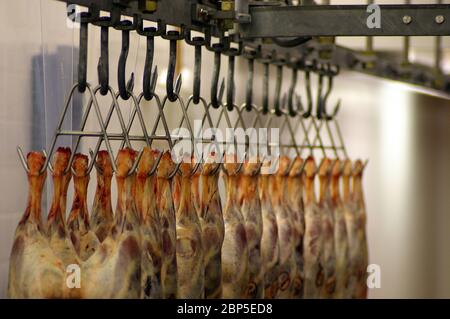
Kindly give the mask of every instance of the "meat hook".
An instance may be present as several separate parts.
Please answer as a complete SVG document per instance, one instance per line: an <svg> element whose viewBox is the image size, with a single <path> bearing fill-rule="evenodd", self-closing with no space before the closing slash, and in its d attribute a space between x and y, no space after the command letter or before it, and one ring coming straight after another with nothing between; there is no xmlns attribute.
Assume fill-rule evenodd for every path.
<svg viewBox="0 0 450 319"><path fill-rule="evenodd" d="M121 98L124 100L129 100L130 96L127 91L132 91L132 87L134 86L134 75L132 72L130 79L127 84L125 80L126 63L129 51L130 31L136 29L136 21L131 22L130 20L123 20L113 27L117 30L122 30L122 38L121 51L118 64L118 74L117 72L118 80L118 86Z"/></svg>
<svg viewBox="0 0 450 319"><path fill-rule="evenodd" d="M175 72L176 65L177 61L177 41L184 38L184 26L181 27L181 32L175 30L167 31L167 33L162 34L161 37L167 40L169 40L170 44L169 53L169 61L167 73L166 84L166 94L170 102L174 102L178 99L177 95L176 90L177 85L182 85L178 83L174 84Z"/></svg>

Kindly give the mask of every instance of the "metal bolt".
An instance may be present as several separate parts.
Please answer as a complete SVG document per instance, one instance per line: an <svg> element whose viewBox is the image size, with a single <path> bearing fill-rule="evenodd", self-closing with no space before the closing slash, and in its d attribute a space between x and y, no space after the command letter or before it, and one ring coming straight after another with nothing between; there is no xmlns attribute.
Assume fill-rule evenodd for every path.
<svg viewBox="0 0 450 319"><path fill-rule="evenodd" d="M404 24L410 24L412 21L412 17L408 15L404 15L406 16L403 16L402 20Z"/></svg>
<svg viewBox="0 0 450 319"><path fill-rule="evenodd" d="M204 8L200 8L199 13L199 17L204 20L209 20L210 15L209 11Z"/></svg>
<svg viewBox="0 0 450 319"><path fill-rule="evenodd" d="M445 21L445 17L442 15L438 15L435 17L435 21L437 24L441 24Z"/></svg>

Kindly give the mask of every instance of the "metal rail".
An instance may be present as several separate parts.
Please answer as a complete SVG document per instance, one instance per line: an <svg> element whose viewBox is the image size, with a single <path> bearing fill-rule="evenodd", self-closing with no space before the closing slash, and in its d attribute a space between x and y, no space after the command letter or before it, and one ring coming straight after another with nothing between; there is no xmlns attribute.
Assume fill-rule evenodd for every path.
<svg viewBox="0 0 450 319"><path fill-rule="evenodd" d="M368 10L368 5L332 5L302 6L265 6L250 7L251 23L240 24L240 37L245 38L259 38L313 36L417 36L450 35L450 5L443 4L429 5L379 5L380 28L372 27L368 20L373 13Z"/></svg>

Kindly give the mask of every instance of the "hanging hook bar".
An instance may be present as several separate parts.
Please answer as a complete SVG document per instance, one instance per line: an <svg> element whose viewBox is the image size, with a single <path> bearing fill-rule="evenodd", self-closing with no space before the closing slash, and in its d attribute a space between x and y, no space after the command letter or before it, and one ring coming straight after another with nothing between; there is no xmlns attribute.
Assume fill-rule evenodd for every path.
<svg viewBox="0 0 450 319"><path fill-rule="evenodd" d="M170 44L169 53L169 61L167 73L166 84L166 93L168 98L170 102L175 102L177 99L177 94L175 88L179 83L174 84L175 72L177 60L177 41L184 38L184 26L181 27L181 32L174 30L169 31L166 33L161 35L163 39L169 40Z"/></svg>
<svg viewBox="0 0 450 319"><path fill-rule="evenodd" d="M127 100L131 97L128 91L131 91L134 86L134 75L135 74L131 73L130 80L126 84L125 75L126 67L126 63L129 51L130 31L136 29L136 23L129 20L124 20L119 22L114 28L122 31L122 42L121 51L118 64L118 85L120 96L123 100Z"/></svg>

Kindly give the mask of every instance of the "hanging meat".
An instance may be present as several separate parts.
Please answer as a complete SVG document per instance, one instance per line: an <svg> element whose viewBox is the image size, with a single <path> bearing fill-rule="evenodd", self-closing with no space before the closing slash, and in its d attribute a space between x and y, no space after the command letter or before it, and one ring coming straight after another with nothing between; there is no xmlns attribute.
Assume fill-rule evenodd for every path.
<svg viewBox="0 0 450 319"><path fill-rule="evenodd" d="M304 216L303 189L303 182L301 176L304 166L304 162L302 158L296 157L288 176L287 183L287 191L289 203L289 207L291 208L293 225L295 231L294 240L296 264L297 266L293 284L294 285L293 294L293 298L302 298L303 296L304 267L303 252L303 241L305 229Z"/></svg>
<svg viewBox="0 0 450 319"><path fill-rule="evenodd" d="M141 297L141 274L140 221L135 205L135 173L129 174L136 157L136 152L130 149L123 149L118 152L116 177L117 185L117 202L115 222L111 235L107 237L95 252L83 265L81 287L82 298L127 298L136 299Z"/></svg>
<svg viewBox="0 0 450 319"><path fill-rule="evenodd" d="M367 283L368 249L366 231L366 211L363 191L362 182L362 176L364 168L364 164L358 159L355 163L353 171L353 198L355 211L357 239L359 243L359 254L357 271L356 275L357 279L356 297L359 299L363 299L367 298Z"/></svg>
<svg viewBox="0 0 450 319"><path fill-rule="evenodd" d="M259 178L259 192L261 203L262 222L263 228L261 242L261 254L262 266L264 273L264 299L273 299L277 297L278 293L278 278L279 256L278 228L276 219L271 200L272 195L269 188L269 184L271 178L269 174L261 174ZM269 169L271 162L269 161L264 161L263 167Z"/></svg>
<svg viewBox="0 0 450 319"><path fill-rule="evenodd" d="M218 181L219 175L216 169L218 164L208 162L208 158L202 166L201 177L201 195L197 195L193 191L193 196L194 202L200 198L200 207L199 216L202 234L205 274L205 298L210 299L217 299L222 297L222 269L221 256L222 246L224 239L224 222L220 197L218 186ZM197 186L192 188L198 190L198 184L193 184Z"/></svg>
<svg viewBox="0 0 450 319"><path fill-rule="evenodd" d="M357 277L359 257L359 249L360 245L357 236L357 224L355 211L356 209L351 190L351 185L350 185L352 174L352 164L350 160L346 160L344 163L343 176L342 178L343 182L343 202L344 214L348 238L349 259L350 267L348 271L348 281L347 298L356 298L357 284Z"/></svg>
<svg viewBox="0 0 450 319"><path fill-rule="evenodd" d="M67 221L67 226L72 243L79 257L84 261L88 259L97 249L100 243L95 233L90 229L88 209L87 206L87 192L89 180L88 167L88 158L86 155L76 154L73 161L74 181L74 186L75 190L72 208Z"/></svg>
<svg viewBox="0 0 450 319"><path fill-rule="evenodd" d="M200 184L200 179L201 173L199 168L192 176L191 179L191 185L192 185L191 189L192 203L196 212L200 218L201 212L201 205ZM195 157L193 157L192 160L192 164L195 165Z"/></svg>
<svg viewBox="0 0 450 319"><path fill-rule="evenodd" d="M64 190L67 189L71 176L71 172L68 168L69 161L71 154L71 149L59 147L55 153L54 157L52 177L53 179L53 197L51 207L48 215L47 226L47 232L51 247L56 255L60 258L66 267L72 264L80 264L80 260L71 240L66 226L65 217L65 211L66 203L64 197Z"/></svg>
<svg viewBox="0 0 450 319"><path fill-rule="evenodd" d="M319 168L319 174L320 192L319 196L318 207L322 220L322 229L321 233L322 239L322 255L325 280L322 289L321 298L333 298L336 286L336 272L335 274L336 258L334 240L334 216L332 206L330 188L330 175L332 167L332 162L326 157Z"/></svg>
<svg viewBox="0 0 450 319"><path fill-rule="evenodd" d="M344 207L340 191L340 183L342 171L342 161L336 160L332 168L331 187L332 209L334 213L334 236L336 259L336 288L334 297L340 299L347 298L348 276L348 271L351 265L349 260L348 241L347 227L346 227Z"/></svg>
<svg viewBox="0 0 450 319"><path fill-rule="evenodd" d="M111 183L113 172L111 161L108 152L103 150L98 152L96 162L97 186L92 209L90 221L91 228L96 234L101 243L111 232L112 226L113 228L114 218L112 209L111 194Z"/></svg>
<svg viewBox="0 0 450 319"><path fill-rule="evenodd" d="M162 157L157 170L157 207L160 215L161 225L162 251L161 281L163 298L177 298L177 272L176 249L176 229L175 212L171 188L171 182L169 178L175 166L174 162L172 160L170 152L165 152Z"/></svg>
<svg viewBox="0 0 450 319"><path fill-rule="evenodd" d="M193 204L191 196L191 170L190 157L187 162L183 162L180 167L179 183L180 187L175 190L173 195L178 205L176 213L176 236L177 240L176 245L177 278L178 288L177 297L181 299L199 299L204 297L204 282L205 276L204 259L202 241L202 233L198 216Z"/></svg>
<svg viewBox="0 0 450 319"><path fill-rule="evenodd" d="M42 194L46 173L40 173L45 161L43 154L36 152L32 152L27 155L27 163L29 168L28 177L29 191L27 205L26 209L16 229L10 259L8 289L7 293L9 298L61 298L65 296L65 269L64 264L59 257L55 255L49 244L48 240L45 234L41 220L41 204Z"/></svg>
<svg viewBox="0 0 450 319"><path fill-rule="evenodd" d="M324 271L322 263L322 251L323 247L322 242L322 221L321 214L317 206L315 191L315 184L316 166L312 157L307 157L303 174L305 191L304 194L305 216L305 225L304 246L303 250L304 254L304 298L310 299L313 298L320 298L322 287L324 283Z"/></svg>
<svg viewBox="0 0 450 319"><path fill-rule="evenodd" d="M141 232L142 266L141 274L142 298L157 299L162 298L161 277L162 251L161 224L156 200L157 184L157 179L156 174L149 175L155 163L158 152L146 147L143 151L137 171L136 182L136 206L140 216L141 224L140 228Z"/></svg>
<svg viewBox="0 0 450 319"><path fill-rule="evenodd" d="M226 201L223 213L225 230L221 256L222 256L222 298L229 299L238 299L246 297L249 283L249 269L248 260L249 256L248 251L246 232L244 219L240 210L238 200L239 176L237 172L238 165L235 158L226 157L224 165L224 175L227 193L226 197Z"/></svg>
<svg viewBox="0 0 450 319"><path fill-rule="evenodd" d="M278 298L287 299L293 297L294 281L297 271L295 251L295 231L292 219L292 214L287 201L287 189L286 176L288 172L290 161L287 156L281 156L279 159L279 166L277 171L271 178L271 182L270 189L272 197L272 204L276 217L278 228L278 237L280 250L278 284L279 284Z"/></svg>
<svg viewBox="0 0 450 319"><path fill-rule="evenodd" d="M247 298L254 299L259 299L263 298L264 284L264 279L261 255L261 240L263 228L262 223L261 202L260 202L258 186L258 176L260 165L257 159L253 159L244 163L239 183L239 203L241 212L243 216L246 232L248 251L249 285L247 291Z"/></svg>

